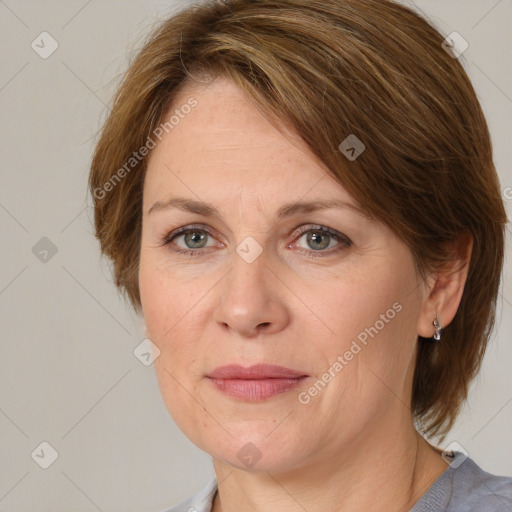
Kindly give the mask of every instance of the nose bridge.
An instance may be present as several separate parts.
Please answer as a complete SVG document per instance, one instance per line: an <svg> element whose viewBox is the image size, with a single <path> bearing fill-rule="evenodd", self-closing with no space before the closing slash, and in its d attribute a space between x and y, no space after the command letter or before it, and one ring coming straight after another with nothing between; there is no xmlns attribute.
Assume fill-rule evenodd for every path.
<svg viewBox="0 0 512 512"><path fill-rule="evenodd" d="M215 312L215 320L220 324L246 336L253 336L263 329L267 332L282 329L287 317L286 308L277 294L274 286L271 281L272 274L267 267L268 256L256 240L245 238L237 247L232 259L232 265L222 288L221 297Z"/></svg>
<svg viewBox="0 0 512 512"><path fill-rule="evenodd" d="M231 271L228 276L227 289L225 293L228 294L238 301L239 306L245 304L247 308L255 306L258 300L263 301L264 297L271 298L267 295L271 292L266 285L266 279L269 271L266 267L268 259L268 254L265 254L260 244L252 237L248 237L237 246L235 254L233 254Z"/></svg>

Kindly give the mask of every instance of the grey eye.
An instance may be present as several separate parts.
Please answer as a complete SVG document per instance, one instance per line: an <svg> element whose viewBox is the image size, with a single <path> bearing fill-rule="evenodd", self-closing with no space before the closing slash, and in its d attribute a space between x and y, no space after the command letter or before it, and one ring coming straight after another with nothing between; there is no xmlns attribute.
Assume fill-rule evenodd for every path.
<svg viewBox="0 0 512 512"><path fill-rule="evenodd" d="M321 233L313 231L307 234L307 238L306 239L309 246L315 250L320 250L328 248L331 237L329 234Z"/></svg>

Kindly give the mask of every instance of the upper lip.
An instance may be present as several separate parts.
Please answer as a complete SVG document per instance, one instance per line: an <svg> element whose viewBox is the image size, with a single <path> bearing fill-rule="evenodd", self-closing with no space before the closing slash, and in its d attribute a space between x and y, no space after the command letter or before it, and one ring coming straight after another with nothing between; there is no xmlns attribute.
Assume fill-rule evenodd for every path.
<svg viewBox="0 0 512 512"><path fill-rule="evenodd" d="M281 366L266 364L257 364L247 367L235 364L232 364L218 367L207 375L208 377L216 379L235 379L256 380L273 378L292 379L307 376L302 372L294 370Z"/></svg>

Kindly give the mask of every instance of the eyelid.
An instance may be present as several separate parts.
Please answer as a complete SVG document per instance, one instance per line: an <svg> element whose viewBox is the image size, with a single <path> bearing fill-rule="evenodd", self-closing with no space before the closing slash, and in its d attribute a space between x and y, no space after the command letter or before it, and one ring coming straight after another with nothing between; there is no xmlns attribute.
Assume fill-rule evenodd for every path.
<svg viewBox="0 0 512 512"><path fill-rule="evenodd" d="M317 225L310 224L306 224L299 227L296 232L295 237L299 236L299 237L306 233L311 231L315 231L327 234L332 235L336 238L344 241L348 244L350 244L353 242L345 235L332 228L328 227L324 225L315 224Z"/></svg>
<svg viewBox="0 0 512 512"><path fill-rule="evenodd" d="M211 227L204 224L199 223L197 224L192 224L180 227L173 231L167 235L162 240L164 244L171 242L174 238L182 234L190 232L196 230L203 231L209 235L209 236L214 237L213 231Z"/></svg>

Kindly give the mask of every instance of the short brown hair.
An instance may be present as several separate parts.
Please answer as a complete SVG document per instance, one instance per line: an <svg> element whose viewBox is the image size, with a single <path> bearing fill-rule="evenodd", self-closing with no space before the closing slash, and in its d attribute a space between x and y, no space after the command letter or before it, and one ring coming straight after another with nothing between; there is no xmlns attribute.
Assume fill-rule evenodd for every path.
<svg viewBox="0 0 512 512"><path fill-rule="evenodd" d="M466 285L458 311L439 344L419 338L411 407L412 414L426 435L445 435L453 423L473 377L478 372L495 318L495 308L502 268L506 215L501 197L486 121L472 86L459 60L448 54L442 47L444 37L419 15L406 7L388 0L216 0L193 5L159 24L130 66L115 97L113 108L102 130L92 162L89 184L95 207L95 231L103 253L112 261L116 285L125 292L135 310L140 311L138 276L142 213L142 194L148 157L133 159L134 150L147 146L182 85L193 78L223 76L232 79L269 117L289 122L334 176L370 215L388 225L410 248L422 278L453 257L447 245L465 231L471 233L474 243ZM337 147L350 134L355 134L367 149L350 163Z"/></svg>

